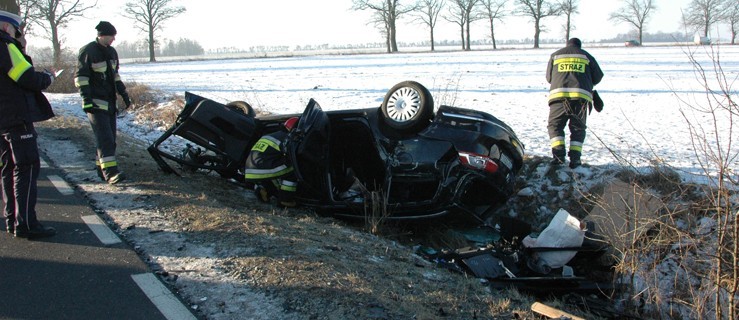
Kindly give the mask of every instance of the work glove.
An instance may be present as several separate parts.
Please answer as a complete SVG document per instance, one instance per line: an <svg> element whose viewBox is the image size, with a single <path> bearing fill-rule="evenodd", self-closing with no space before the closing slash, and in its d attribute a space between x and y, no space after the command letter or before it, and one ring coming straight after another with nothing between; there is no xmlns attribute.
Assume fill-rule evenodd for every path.
<svg viewBox="0 0 739 320"><path fill-rule="evenodd" d="M131 106L131 102L129 97L126 93L126 95L123 95L122 98L126 107L125 109L127 109Z"/></svg>
<svg viewBox="0 0 739 320"><path fill-rule="evenodd" d="M593 90L593 105L594 109L598 112L600 112L603 110L604 104L604 103L600 96L596 90Z"/></svg>

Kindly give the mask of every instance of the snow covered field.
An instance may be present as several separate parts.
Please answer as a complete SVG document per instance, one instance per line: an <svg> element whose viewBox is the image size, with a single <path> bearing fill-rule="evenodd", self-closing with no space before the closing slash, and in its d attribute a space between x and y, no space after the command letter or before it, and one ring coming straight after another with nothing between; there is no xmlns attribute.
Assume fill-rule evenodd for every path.
<svg viewBox="0 0 739 320"><path fill-rule="evenodd" d="M545 79L546 64L552 49L511 50L404 54L342 55L257 59L224 60L122 65L121 73L124 81L134 81L175 95L190 91L221 102L245 100L256 108L274 113L300 113L310 98L314 98L327 110L379 106L386 91L399 81L414 80L426 85L435 97L436 105L446 104L486 111L504 120L516 131L530 155L550 155L546 125L548 108L546 103L549 86ZM697 114L681 100L693 106L706 106L705 89L695 75L688 53L693 52L696 60L713 76L711 55L718 55L724 75L730 82L739 76L739 46L703 47L586 48L598 61L606 76L597 88L606 104L603 113L593 113L589 119L589 133L584 149L584 161L593 165L602 165L617 161L608 148L636 166L644 166L657 158L687 172L698 172L683 110L694 124L708 125L712 122L708 114Z"/></svg>
<svg viewBox="0 0 739 320"><path fill-rule="evenodd" d="M188 91L222 102L245 100L259 110L275 113L300 113L310 98L316 99L325 110L379 106L387 90L395 84L405 80L415 80L428 87L434 96L436 105L445 104L486 111L508 123L525 144L528 155L550 155L550 150L546 128L548 84L545 79L546 62L553 49L518 49L514 50L399 54L329 55L300 57L127 64L120 67L123 81L133 81L170 94L183 94ZM710 133L713 122L709 114L695 112L694 108L708 105L702 81L697 78L689 57L689 52L707 73L709 83L715 82L712 56L716 56L730 85L739 77L739 46L701 47L692 46L676 47L586 48L598 61L606 76L596 88L605 102L604 112L593 112L588 121L589 127L583 153L584 161L592 165L604 165L618 161L614 154L637 167L648 166L651 161L658 159L688 173L699 173L684 113L693 124L706 125ZM50 95L51 99L61 99L54 105L57 112L83 115L76 95ZM150 142L160 135L121 120L121 129ZM730 119L718 119L721 124L720 133L725 135ZM736 98L737 88L730 88Z"/></svg>

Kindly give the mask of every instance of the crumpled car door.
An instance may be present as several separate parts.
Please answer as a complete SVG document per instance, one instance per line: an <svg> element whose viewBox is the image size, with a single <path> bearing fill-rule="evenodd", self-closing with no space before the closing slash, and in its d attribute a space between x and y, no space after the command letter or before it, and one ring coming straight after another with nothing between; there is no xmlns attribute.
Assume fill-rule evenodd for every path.
<svg viewBox="0 0 739 320"><path fill-rule="evenodd" d="M329 133L330 129L328 117L315 100L311 99L294 129L289 134L285 146L289 158L292 162L298 181L299 194L305 197L321 200L328 200L330 193L328 181L329 164Z"/></svg>

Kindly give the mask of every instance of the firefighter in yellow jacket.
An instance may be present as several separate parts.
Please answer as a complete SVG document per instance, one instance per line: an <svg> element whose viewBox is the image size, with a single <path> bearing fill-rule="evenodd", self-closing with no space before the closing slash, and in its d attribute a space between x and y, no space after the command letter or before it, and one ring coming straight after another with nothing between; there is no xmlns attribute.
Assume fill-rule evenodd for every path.
<svg viewBox="0 0 739 320"><path fill-rule="evenodd" d="M96 165L102 178L110 184L116 184L126 178L119 168L116 156L116 115L119 110L116 104L117 94L121 96L127 109L131 103L126 88L118 74L119 66L119 59L116 51L111 45L117 33L115 27L107 21L102 21L96 26L97 38L80 49L78 57L78 69L75 80L75 85L79 88L82 99L82 106L87 115L92 127L96 140L97 156Z"/></svg>
<svg viewBox="0 0 739 320"><path fill-rule="evenodd" d="M552 163L556 165L564 164L566 148L564 128L568 125L570 132L570 148L568 153L570 160L570 168L575 168L581 165L582 148L586 134L586 124L589 104L593 102L593 87L600 82L604 75L595 58L585 50L581 49L582 43L577 37L568 40L566 47L558 50L551 55L547 67L546 80L551 84L548 102L550 108L548 122L548 132L551 144L553 158Z"/></svg>
<svg viewBox="0 0 739 320"><path fill-rule="evenodd" d="M284 148L284 142L289 132L293 129L297 122L298 118L292 117L283 124L284 130L279 131L262 136L253 146L245 164L245 179L256 184L255 194L260 201L264 202L268 202L272 196L276 196L281 207L292 207L296 206L295 197L297 186L296 177L294 173L294 169L287 158Z"/></svg>

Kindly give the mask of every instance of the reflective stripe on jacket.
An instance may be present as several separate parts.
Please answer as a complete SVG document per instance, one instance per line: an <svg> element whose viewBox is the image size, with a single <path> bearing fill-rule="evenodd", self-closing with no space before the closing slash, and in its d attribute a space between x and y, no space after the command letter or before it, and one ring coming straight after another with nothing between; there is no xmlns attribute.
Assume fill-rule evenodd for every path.
<svg viewBox="0 0 739 320"><path fill-rule="evenodd" d="M603 73L594 57L586 51L574 46L568 46L553 53L550 58L548 63L546 77L547 81L551 84L548 100L549 104L564 99L581 99L591 102L593 99L592 93L593 87L601 81Z"/></svg>
<svg viewBox="0 0 739 320"><path fill-rule="evenodd" d="M293 167L288 163L282 147L282 143L288 134L282 130L262 137L254 144L248 157L245 164L245 179L250 180L254 180L273 179L284 175L293 171Z"/></svg>
<svg viewBox="0 0 739 320"><path fill-rule="evenodd" d="M123 97L124 101L128 101L128 97L125 86L122 81L118 73L119 69L119 59L116 51L113 47L100 45L97 41L93 41L81 48L78 55L78 68L75 79L75 86L79 88L82 99L82 106L85 111L90 110L93 108L102 110L111 111L115 105L116 97L116 92Z"/></svg>
<svg viewBox="0 0 739 320"><path fill-rule="evenodd" d="M30 57L26 56L20 44L7 33L0 31L0 80L0 131L39 121L47 120L54 116L51 106L41 91L47 88L52 82L50 76L42 72L36 72Z"/></svg>

